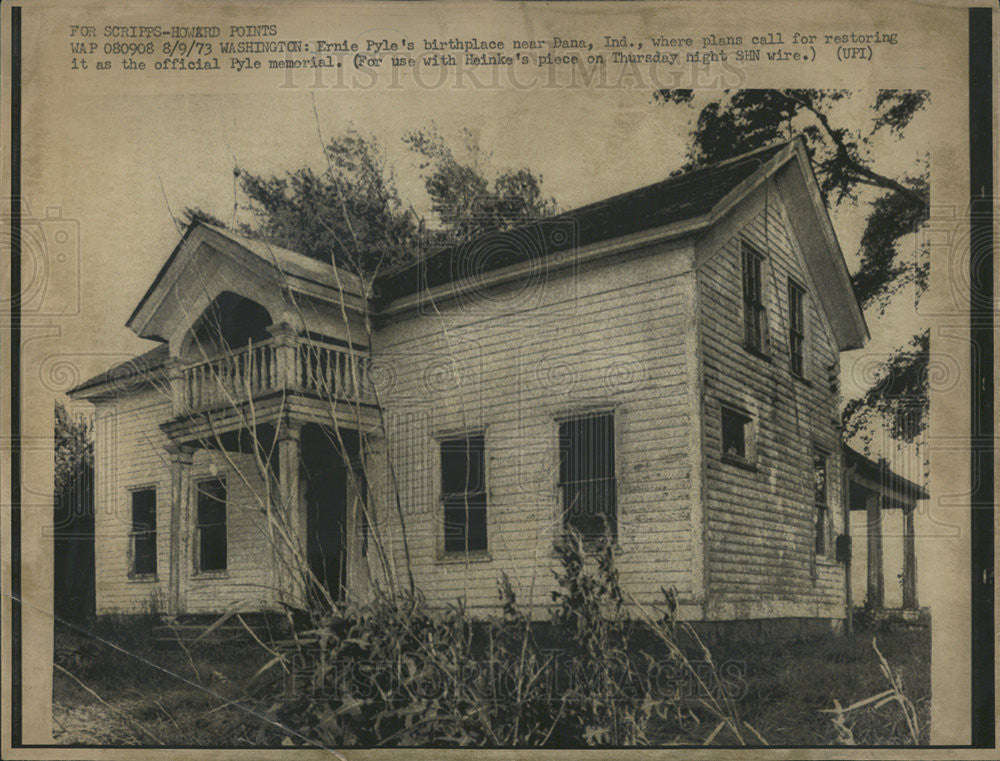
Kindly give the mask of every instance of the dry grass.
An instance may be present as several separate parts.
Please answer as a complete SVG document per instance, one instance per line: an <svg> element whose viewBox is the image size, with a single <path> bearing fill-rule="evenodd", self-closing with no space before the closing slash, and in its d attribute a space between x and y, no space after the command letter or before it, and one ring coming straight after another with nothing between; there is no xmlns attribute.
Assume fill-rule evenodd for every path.
<svg viewBox="0 0 1000 761"><path fill-rule="evenodd" d="M152 646L151 621L106 622L97 636L114 641L125 652L64 628L57 631L57 670L54 683L54 727L59 741L88 744L193 746L206 745L248 746L257 743L269 721L248 708L259 705L263 690L273 695L275 677L280 679L279 666L257 674L273 657L252 640L241 646L201 643L165 650ZM903 745L912 743L913 726L917 726L920 743L927 743L930 708L930 637L928 629L879 632L878 646L896 683L890 685L873 648L871 632L848 637L832 635L777 642L715 644L711 654L717 664L739 664L744 688L736 701L740 719L753 727L768 744L781 746L828 745L851 742L861 745ZM704 711L700 721L692 718L679 738L674 727L658 733L655 721L651 724L648 740L651 744L733 742ZM871 701L849 711L853 705L893 689L905 695L914 708L909 718L897 699ZM837 714L825 713L839 704L845 710L836 724ZM282 735L272 726L264 733L270 738Z"/></svg>

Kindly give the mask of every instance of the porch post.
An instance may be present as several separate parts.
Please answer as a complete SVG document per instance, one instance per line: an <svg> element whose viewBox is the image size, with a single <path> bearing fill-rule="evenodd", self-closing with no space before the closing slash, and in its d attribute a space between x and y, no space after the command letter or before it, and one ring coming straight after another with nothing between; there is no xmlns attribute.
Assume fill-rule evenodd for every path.
<svg viewBox="0 0 1000 761"><path fill-rule="evenodd" d="M297 333L293 327L287 323L283 322L267 328L269 333L273 338L275 343L275 359L276 381L278 388L293 388L298 386L299 380L299 371Z"/></svg>
<svg viewBox="0 0 1000 761"><path fill-rule="evenodd" d="M278 448L278 489L280 520L286 531L278 561L281 566L279 570L280 588L283 594L289 595L289 603L296 604L305 602L306 541L307 533L305 508L300 499L299 473L301 458L300 444L301 424L287 421L281 421L277 434Z"/></svg>
<svg viewBox="0 0 1000 761"><path fill-rule="evenodd" d="M186 410L188 403L186 396L184 384L184 377L182 363L180 359L176 357L170 357L165 364L165 368L170 386L170 391L172 402L173 415L176 417L182 415Z"/></svg>
<svg viewBox="0 0 1000 761"><path fill-rule="evenodd" d="M882 537L882 502L880 494L873 490L866 496L867 531L867 586L869 603L875 610L881 610L884 606L883 546Z"/></svg>
<svg viewBox="0 0 1000 761"><path fill-rule="evenodd" d="M168 610L169 615L178 615L185 612L184 590L186 574L192 567L190 555L191 551L191 544L188 540L191 522L191 467L194 451L189 447L171 445L168 449L171 465L171 492L170 515L169 551Z"/></svg>
<svg viewBox="0 0 1000 761"><path fill-rule="evenodd" d="M916 585L916 566L914 516L914 505L908 504L903 506L903 537L902 604L904 609L915 609L919 607L917 598Z"/></svg>

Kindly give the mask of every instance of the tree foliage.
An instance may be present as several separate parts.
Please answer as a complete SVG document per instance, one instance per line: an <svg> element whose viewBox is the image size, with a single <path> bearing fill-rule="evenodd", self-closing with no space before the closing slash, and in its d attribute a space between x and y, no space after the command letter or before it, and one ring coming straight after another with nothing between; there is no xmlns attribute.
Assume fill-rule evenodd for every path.
<svg viewBox="0 0 1000 761"><path fill-rule="evenodd" d="M874 383L861 397L849 400L844 407L845 434L852 437L856 436L867 443L871 441L871 422L876 419L882 422L890 436L901 441L913 441L926 429L928 414L928 398L927 394L930 348L930 333L926 330L916 335L907 345L893 351L877 372Z"/></svg>
<svg viewBox="0 0 1000 761"><path fill-rule="evenodd" d="M493 155L483 150L472 132L467 129L463 131L463 156L461 161L435 128L413 130L403 140L424 159L420 169L425 171L425 187L431 199L431 207L441 223L445 242L462 241L488 231L503 230L556 213L555 199L542 195L542 178L527 168L491 170Z"/></svg>
<svg viewBox="0 0 1000 761"><path fill-rule="evenodd" d="M265 176L237 169L240 185L248 200L247 207L253 214L254 223L243 225L245 231L282 246L322 261L335 262L358 274L367 276L410 255L418 246L419 225L415 215L401 200L394 175L387 165L384 150L375 139L351 130L344 135L331 139L325 147L326 167L321 172L305 166L280 176Z"/></svg>
<svg viewBox="0 0 1000 761"><path fill-rule="evenodd" d="M56 403L55 410L54 443L55 469L55 492L58 503L61 496L71 492L77 479L84 470L93 468L92 424L81 414L72 415L62 403Z"/></svg>
<svg viewBox="0 0 1000 761"><path fill-rule="evenodd" d="M929 264L926 249L914 256L903 249L905 239L927 221L929 210L928 156L914 155L916 172L896 178L878 170L872 145L878 133L887 133L899 141L915 116L926 107L929 95L926 91L880 90L868 106L870 117L863 125L836 124L832 116L840 104L859 96L847 90L818 90L790 89L725 91L721 99L702 106L692 133L686 168L691 168L733 156L799 134L803 137L819 186L828 203L860 205L866 202L858 194L863 187L878 193L870 204L860 244L859 263L852 275L852 284L861 306L884 312L893 296L912 285L918 298L927 287ZM880 418L905 440L912 440L911 431L922 431L925 425L897 425L895 410L909 419L913 412L911 402L903 412L899 398L888 391L893 383L878 383L845 411L845 423L850 430ZM902 383L920 400L916 407L926 410L928 352L913 349L924 339L917 335L912 345L900 348L883 370L918 383ZM696 98L692 90L660 90L655 97L660 103L693 107Z"/></svg>
<svg viewBox="0 0 1000 761"><path fill-rule="evenodd" d="M247 200L244 209L252 212L253 223L241 223L238 230L326 262L334 261L363 276L371 277L384 269L416 259L431 248L447 245L490 230L504 229L555 212L555 202L541 191L542 178L526 168L494 170L491 154L482 150L466 131L460 159L435 128L413 130L403 140L421 159L425 186L436 219L429 223L402 197L382 144L353 129L330 140L325 147L327 166L322 172L306 166L280 175L263 175L236 168L238 183ZM187 209L186 215L220 225L221 221L197 209Z"/></svg>

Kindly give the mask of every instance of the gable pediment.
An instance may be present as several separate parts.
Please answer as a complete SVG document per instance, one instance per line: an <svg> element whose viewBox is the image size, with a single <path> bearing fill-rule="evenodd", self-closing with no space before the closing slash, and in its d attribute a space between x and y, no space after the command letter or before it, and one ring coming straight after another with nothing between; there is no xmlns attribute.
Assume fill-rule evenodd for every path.
<svg viewBox="0 0 1000 761"><path fill-rule="evenodd" d="M235 294L258 304L266 310L274 323L285 322L294 325L307 321L302 305L309 304L308 313L321 312L338 315L342 305L356 314L367 306L358 279L349 273L338 271L331 265L309 259L299 254L240 236L196 221L187 230L127 322L128 327L141 337L168 342L171 346L171 355L177 355L184 335L212 303L223 293Z"/></svg>
<svg viewBox="0 0 1000 761"><path fill-rule="evenodd" d="M855 296L846 263L803 145L801 139L796 139L761 167L759 171L721 200L709 215L708 228L699 245L699 263L709 256L762 204L775 197L784 209L790 235L794 237L796 250L800 252L810 281L824 286L813 289L840 351L861 348L869 338L867 323Z"/></svg>

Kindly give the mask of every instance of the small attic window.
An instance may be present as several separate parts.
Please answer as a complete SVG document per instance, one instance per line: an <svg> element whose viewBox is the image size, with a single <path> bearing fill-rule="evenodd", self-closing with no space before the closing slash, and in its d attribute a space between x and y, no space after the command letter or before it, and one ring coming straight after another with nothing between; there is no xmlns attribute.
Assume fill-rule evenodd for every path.
<svg viewBox="0 0 1000 761"><path fill-rule="evenodd" d="M753 418L746 412L723 403L721 409L721 454L724 461L737 465L753 467L755 463L755 450Z"/></svg>

